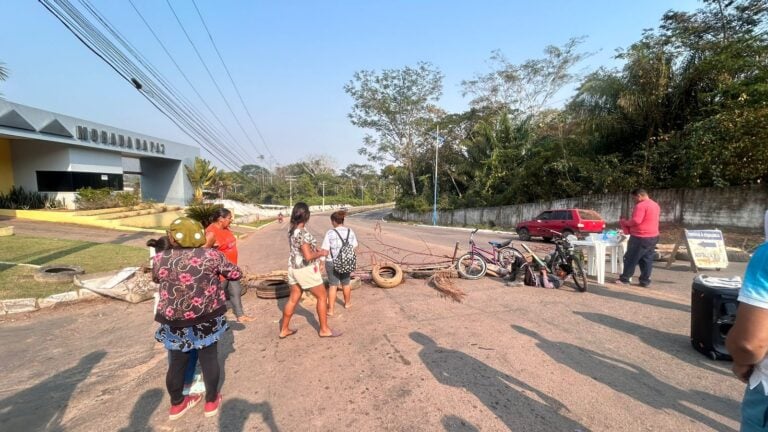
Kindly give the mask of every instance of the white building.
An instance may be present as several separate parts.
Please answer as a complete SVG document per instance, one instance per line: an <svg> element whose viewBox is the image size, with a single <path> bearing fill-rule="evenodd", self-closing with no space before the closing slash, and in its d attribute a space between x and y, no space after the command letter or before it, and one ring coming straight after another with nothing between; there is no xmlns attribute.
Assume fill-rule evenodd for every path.
<svg viewBox="0 0 768 432"><path fill-rule="evenodd" d="M177 205L185 205L192 197L192 188L184 174L184 164L191 165L200 152L197 147L174 142L27 106L0 100L0 192L7 193L12 186L20 186L27 190L49 193L64 201L68 207L74 207L75 190L85 187L100 188L106 187L118 191L132 187L123 180L126 174L140 179L142 198Z"/></svg>

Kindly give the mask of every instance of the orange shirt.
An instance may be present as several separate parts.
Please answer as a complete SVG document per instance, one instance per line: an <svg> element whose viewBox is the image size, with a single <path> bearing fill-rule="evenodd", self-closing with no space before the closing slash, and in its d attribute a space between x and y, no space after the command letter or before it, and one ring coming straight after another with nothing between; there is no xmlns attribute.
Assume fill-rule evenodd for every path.
<svg viewBox="0 0 768 432"><path fill-rule="evenodd" d="M206 229L206 231L214 234L215 241L214 246L218 250L223 253L230 262L237 265L238 255L236 244L236 238L230 229L222 229L214 224L210 224Z"/></svg>

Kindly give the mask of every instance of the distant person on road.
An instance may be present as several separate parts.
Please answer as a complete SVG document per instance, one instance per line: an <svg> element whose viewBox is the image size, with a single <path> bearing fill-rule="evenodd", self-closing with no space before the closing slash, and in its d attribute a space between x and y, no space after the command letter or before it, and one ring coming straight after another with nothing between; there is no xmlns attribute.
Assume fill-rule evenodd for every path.
<svg viewBox="0 0 768 432"><path fill-rule="evenodd" d="M743 399L741 411L742 417L741 432L764 431L768 428L766 424L766 414L768 410L768 342L768 243L763 243L754 253L747 267L738 298L739 303L735 323L727 334L726 347L733 360L732 371L743 382L748 384Z"/></svg>
<svg viewBox="0 0 768 432"><path fill-rule="evenodd" d="M226 307L226 296L220 282L221 275L230 280L238 280L241 276L241 270L217 250L202 247L205 243L205 232L200 222L182 216L171 223L168 233L173 247L156 255L152 272L153 280L159 284L159 301L155 311L155 320L161 324L155 334L156 340L164 345L169 352L170 359L166 379L166 387L171 399L170 420L178 419L202 400L200 395L183 396L184 378L191 350L197 350L206 391L204 412L206 417L215 416L219 411L222 397L218 391L220 376L217 342L229 328L225 317Z"/></svg>
<svg viewBox="0 0 768 432"><path fill-rule="evenodd" d="M229 228L233 218L231 211L225 208L218 208L211 218L211 222L206 229L206 240L205 247L212 247L222 252L229 261L236 265L238 262L238 251L236 245L236 238ZM242 287L239 281L229 281L223 278L222 285L228 294L236 320L238 323L247 323L255 320L244 313L241 297L242 293Z"/></svg>
<svg viewBox="0 0 768 432"><path fill-rule="evenodd" d="M290 286L290 297L284 308L279 338L283 339L296 333L296 329L290 328L289 324L302 294L302 290L309 290L317 299L317 310L320 337L338 337L342 333L331 330L327 323L327 296L323 281L318 259L328 255L328 250L317 249L317 243L314 237L305 227L310 218L310 210L306 203L300 202L293 207L290 219L290 228L288 234L290 253L288 263L288 282Z"/></svg>
<svg viewBox="0 0 768 432"><path fill-rule="evenodd" d="M660 209L659 205L649 197L647 191L638 188L630 192L636 203L630 219L621 218L619 222L623 231L631 236L628 242L627 250L623 258L623 272L615 283L628 286L638 264L640 268L639 284L643 287L650 286L655 248L659 238L659 231Z"/></svg>
<svg viewBox="0 0 768 432"><path fill-rule="evenodd" d="M344 301L344 308L351 308L351 286L350 288L351 272L341 273L334 268L334 260L338 259L343 243L346 242L354 248L357 248L358 242L355 233L350 228L343 226L347 211L340 210L331 214L330 218L332 223L333 228L327 231L321 246L321 249L328 251L325 267L329 283L328 302L328 315L333 316L338 288L342 289Z"/></svg>

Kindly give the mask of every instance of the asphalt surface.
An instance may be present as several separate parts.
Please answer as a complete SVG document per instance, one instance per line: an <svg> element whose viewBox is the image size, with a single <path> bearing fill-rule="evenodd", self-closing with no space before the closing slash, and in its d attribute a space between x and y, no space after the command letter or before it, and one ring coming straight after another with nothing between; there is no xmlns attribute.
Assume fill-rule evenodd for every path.
<svg viewBox="0 0 768 432"><path fill-rule="evenodd" d="M689 343L691 282L694 276L684 261L667 270L658 262L650 289L591 284L587 293L507 285L503 280L487 277L477 281L455 280L456 285L469 293L462 304L445 299L421 280L410 279L393 290L365 286L353 292L352 309L337 308L330 326L345 333L339 338L318 338L314 307L299 307L292 323L300 332L280 341L277 336L283 300L261 300L249 292L243 299L247 311L259 319L245 326L235 324L219 348L224 369L222 413L217 417L205 419L200 406L173 423L167 417L169 402L164 386L166 352L154 342L151 303L133 305L104 299L0 320L0 365L0 430L121 431L310 431L331 430L358 431L736 431L743 385L730 375L728 362L714 362L694 351ZM347 219L361 241L361 266L388 259L425 263L450 259L457 240L465 250L470 232L381 222L382 212L370 212ZM286 225L273 224L239 241L241 265L254 273L286 268L287 260ZM331 225L326 215L315 215L307 226L320 237ZM745 264L733 264L716 276L740 275ZM503 234L481 234L477 240L504 239ZM531 242L541 252L553 245Z"/></svg>

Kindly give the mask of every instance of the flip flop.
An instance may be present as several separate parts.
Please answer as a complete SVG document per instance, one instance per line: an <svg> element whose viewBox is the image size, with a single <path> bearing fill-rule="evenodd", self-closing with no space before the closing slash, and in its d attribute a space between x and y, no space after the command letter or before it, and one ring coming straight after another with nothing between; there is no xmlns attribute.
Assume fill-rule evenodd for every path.
<svg viewBox="0 0 768 432"><path fill-rule="evenodd" d="M329 335L318 335L322 338L331 337L338 337L342 335L343 333L340 331L332 330L331 334Z"/></svg>
<svg viewBox="0 0 768 432"><path fill-rule="evenodd" d="M284 339L297 333L299 331L296 329L288 329L291 331L286 335L279 335L279 339Z"/></svg>

